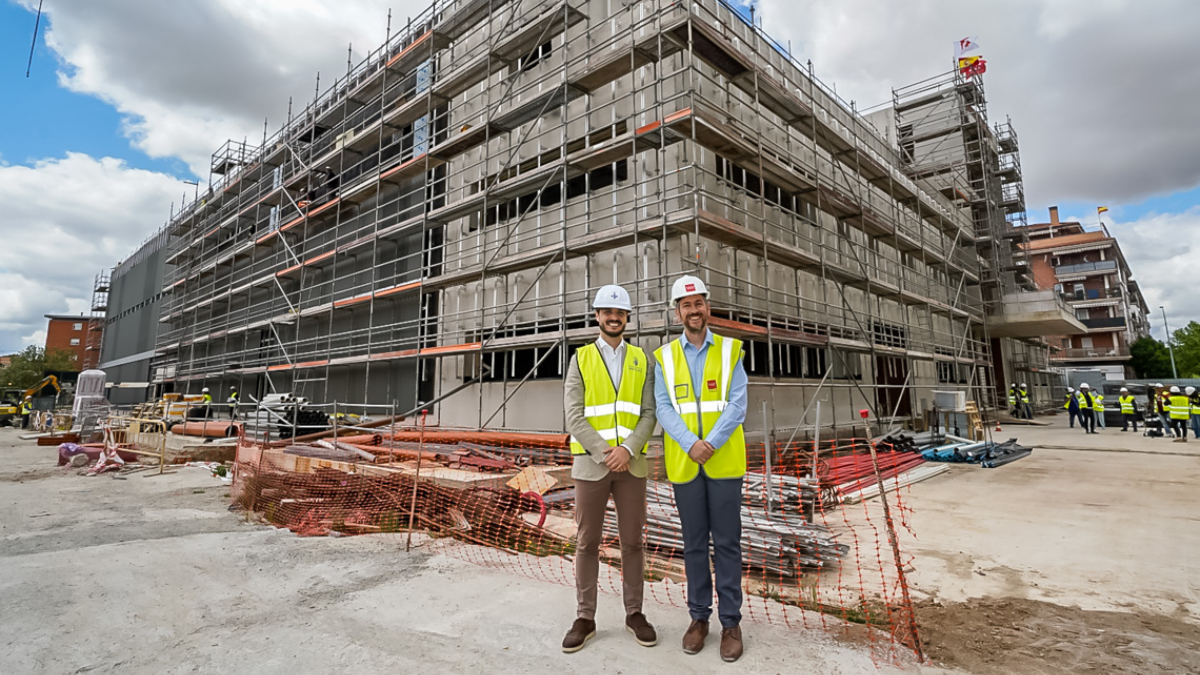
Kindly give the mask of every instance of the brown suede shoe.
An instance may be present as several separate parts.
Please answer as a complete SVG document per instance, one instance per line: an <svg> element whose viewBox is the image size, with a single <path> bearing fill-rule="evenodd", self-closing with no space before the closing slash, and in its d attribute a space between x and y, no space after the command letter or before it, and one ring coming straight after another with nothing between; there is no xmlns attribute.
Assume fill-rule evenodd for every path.
<svg viewBox="0 0 1200 675"><path fill-rule="evenodd" d="M720 651L722 659L726 662L733 662L738 660L743 654L743 646L740 625L735 627L722 629L721 638Z"/></svg>
<svg viewBox="0 0 1200 675"><path fill-rule="evenodd" d="M649 623L643 613L636 612L627 616L625 624L627 631L633 634L637 643L648 648L656 645L658 641L656 631Z"/></svg>
<svg viewBox="0 0 1200 675"><path fill-rule="evenodd" d="M682 643L684 652L688 654L697 654L703 649L709 630L709 622L693 620L689 626L683 637Z"/></svg>
<svg viewBox="0 0 1200 675"><path fill-rule="evenodd" d="M568 653L573 653L582 649L588 641L596 635L596 625L594 620L590 620L577 618L563 640L562 647L563 652Z"/></svg>

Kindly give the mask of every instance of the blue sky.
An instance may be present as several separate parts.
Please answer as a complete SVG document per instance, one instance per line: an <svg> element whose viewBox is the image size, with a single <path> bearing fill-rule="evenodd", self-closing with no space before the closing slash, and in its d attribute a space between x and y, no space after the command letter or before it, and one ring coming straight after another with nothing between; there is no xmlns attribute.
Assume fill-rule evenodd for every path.
<svg viewBox="0 0 1200 675"><path fill-rule="evenodd" d="M122 131L122 116L113 106L92 96L75 93L59 85L58 71L62 66L45 42L46 16L40 26L29 79L25 76L36 15L10 1L5 0L0 6L0 81L6 104L0 107L0 129L6 130L0 136L0 162L16 165L30 165L39 160L62 157L68 152L80 152L95 157L113 157L123 160L131 166L191 178L184 162L171 158L156 159L133 147Z"/></svg>

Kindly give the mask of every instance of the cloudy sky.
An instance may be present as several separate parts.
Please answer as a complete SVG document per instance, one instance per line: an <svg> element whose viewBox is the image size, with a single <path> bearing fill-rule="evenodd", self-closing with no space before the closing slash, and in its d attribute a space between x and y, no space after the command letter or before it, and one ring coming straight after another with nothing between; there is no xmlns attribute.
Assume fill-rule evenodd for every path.
<svg viewBox="0 0 1200 675"><path fill-rule="evenodd" d="M38 0L0 0L0 233L0 354L44 342L45 314L87 311L94 274L118 262L163 224L193 188L187 181L207 181L210 154L227 139L261 139L265 122L272 134L286 118L289 98L302 103L312 98L318 72L325 84L346 70L348 52L355 63L385 41L389 8L396 27L425 7L425 0L175 0L46 0L30 78L24 77ZM1109 206L1104 223L1119 238L1152 308L1165 304L1173 327L1200 318L1200 296L1190 263L1200 251L1200 87L1200 3L1189 0L921 0L760 0L757 11L771 34L815 67L818 76L862 109L891 99L891 89L948 70L957 38L977 36L989 65L985 81L992 120L1011 116L1020 138L1030 222L1044 222L1049 205L1059 205L1063 217L1096 225L1096 206ZM1156 335L1162 337L1161 320L1152 318Z"/></svg>

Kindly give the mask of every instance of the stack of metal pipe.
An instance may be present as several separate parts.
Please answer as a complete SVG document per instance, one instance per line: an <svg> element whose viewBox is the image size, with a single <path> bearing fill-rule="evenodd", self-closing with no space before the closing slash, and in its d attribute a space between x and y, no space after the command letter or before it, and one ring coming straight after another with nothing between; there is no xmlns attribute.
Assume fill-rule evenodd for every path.
<svg viewBox="0 0 1200 675"><path fill-rule="evenodd" d="M769 512L742 504L742 564L786 577L799 577L804 568L820 568L837 561L849 551L848 546L837 543L832 533L825 527L812 524L796 513ZM680 557L684 549L679 516L670 485L654 481L647 481L647 507L646 544ZM605 536L615 539L618 535L615 509L610 505L605 521Z"/></svg>

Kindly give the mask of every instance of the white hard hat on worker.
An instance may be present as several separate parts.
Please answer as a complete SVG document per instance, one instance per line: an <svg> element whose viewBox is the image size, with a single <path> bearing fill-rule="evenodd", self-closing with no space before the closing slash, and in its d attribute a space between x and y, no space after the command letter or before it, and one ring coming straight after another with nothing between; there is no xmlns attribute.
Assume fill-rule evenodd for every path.
<svg viewBox="0 0 1200 675"><path fill-rule="evenodd" d="M622 309L626 311L632 311L631 301L628 292L620 286L616 285L605 285L598 290L593 303L593 309L598 310L604 308Z"/></svg>
<svg viewBox="0 0 1200 675"><path fill-rule="evenodd" d="M709 296L708 289L702 280L697 277L690 275L684 275L675 281L672 286L670 305L674 309L677 305L679 300L686 297L694 295L702 295L707 300Z"/></svg>

